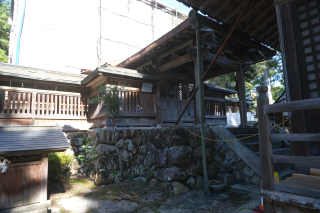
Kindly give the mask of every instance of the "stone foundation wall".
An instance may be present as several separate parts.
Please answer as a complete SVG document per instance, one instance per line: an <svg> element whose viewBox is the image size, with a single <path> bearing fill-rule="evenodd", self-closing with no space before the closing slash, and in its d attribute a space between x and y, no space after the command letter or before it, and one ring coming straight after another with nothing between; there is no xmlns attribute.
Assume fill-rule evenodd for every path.
<svg viewBox="0 0 320 213"><path fill-rule="evenodd" d="M95 149L98 157L94 164L94 168L90 169L82 162L78 168L85 176L94 180L97 185L103 185L127 179L135 179L135 181L142 182L150 181L150 184L157 187L162 190L171 190L174 185L179 182L191 188L203 188L203 175L202 152L201 142L200 138L192 134L183 128L159 128L131 130L130 129L113 132L107 129L97 128L88 134L89 137L94 139L91 144ZM260 185L260 178L240 157L223 142L218 142L206 141L207 149L207 158L209 179L218 179L221 174L232 174L235 180ZM68 133L67 135L75 155L83 154L81 146L84 142L80 139L85 136L85 133ZM206 137L214 139L218 137L210 128L206 128ZM200 136L200 129L195 127L189 129Z"/></svg>

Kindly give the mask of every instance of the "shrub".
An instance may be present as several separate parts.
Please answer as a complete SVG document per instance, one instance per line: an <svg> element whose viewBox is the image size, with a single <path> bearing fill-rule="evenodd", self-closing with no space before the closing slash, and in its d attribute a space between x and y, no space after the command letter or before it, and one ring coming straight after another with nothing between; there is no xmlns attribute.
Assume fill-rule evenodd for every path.
<svg viewBox="0 0 320 213"><path fill-rule="evenodd" d="M58 152L54 153L49 153L48 156L48 179L51 180L56 180L63 179L67 177L68 177L69 173L68 174L69 169L69 165L71 164L73 160L73 156L65 153L63 152Z"/></svg>

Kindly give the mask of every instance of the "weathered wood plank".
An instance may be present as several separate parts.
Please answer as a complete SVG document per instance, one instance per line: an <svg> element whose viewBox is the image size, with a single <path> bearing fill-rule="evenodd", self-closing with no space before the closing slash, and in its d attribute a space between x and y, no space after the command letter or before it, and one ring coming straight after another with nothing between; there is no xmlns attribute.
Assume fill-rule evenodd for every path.
<svg viewBox="0 0 320 213"><path fill-rule="evenodd" d="M15 92L13 92L12 99L12 114L16 114L15 113L16 99L17 93ZM17 113L19 109L17 106ZM19 96L19 93L18 94Z"/></svg>
<svg viewBox="0 0 320 213"><path fill-rule="evenodd" d="M22 105L23 103L22 108L22 113L25 114L27 113L25 113L26 103L26 93L24 93L26 92L22 93Z"/></svg>
<svg viewBox="0 0 320 213"><path fill-rule="evenodd" d="M62 96L63 101L62 102L62 114L65 115L66 115L66 111L65 113L66 109L66 104L65 106L66 101L65 103L66 96Z"/></svg>
<svg viewBox="0 0 320 213"><path fill-rule="evenodd" d="M44 101L44 102L46 106L46 110L44 114L47 115L49 115L49 111L48 113L49 109L49 96L47 93L44 98L45 98Z"/></svg>
<svg viewBox="0 0 320 213"><path fill-rule="evenodd" d="M67 103L66 104L66 115L69 115L70 106L69 105L69 101L70 97L68 96L66 96Z"/></svg>
<svg viewBox="0 0 320 213"><path fill-rule="evenodd" d="M81 116L80 112L81 113L80 101L80 97L77 97L77 105L78 103L77 114L79 116Z"/></svg>
<svg viewBox="0 0 320 213"><path fill-rule="evenodd" d="M27 97L27 114L30 114L30 110L31 100L31 93L26 93L28 94Z"/></svg>
<svg viewBox="0 0 320 213"><path fill-rule="evenodd" d="M58 110L57 108L57 114L60 115L61 113L61 100L62 98L60 94L58 99L60 100L56 103L57 105Z"/></svg>
<svg viewBox="0 0 320 213"><path fill-rule="evenodd" d="M44 94L49 94L64 95L75 96L80 97L82 95L79 93L68 92L45 90L32 89L26 88L12 87L4 86L0 86L0 90L8 91L23 92L34 92Z"/></svg>
<svg viewBox="0 0 320 213"><path fill-rule="evenodd" d="M7 105L7 114L11 113L10 112L11 104L11 93L13 92L8 92Z"/></svg>
<svg viewBox="0 0 320 213"><path fill-rule="evenodd" d="M320 98L315 98L313 99L308 99L304 100L287 102L283 103L279 103L271 105L266 106L263 110L267 113L288 112L297 111L301 110L305 110L320 109Z"/></svg>
<svg viewBox="0 0 320 213"><path fill-rule="evenodd" d="M0 113L3 114L4 114L4 110L5 100L5 91L1 91L2 96L1 94L0 98L1 96L1 102L0 105L1 103L1 108Z"/></svg>
<svg viewBox="0 0 320 213"><path fill-rule="evenodd" d="M284 141L282 140L291 141L320 141L320 133L299 133L297 134L270 134L270 140L279 140Z"/></svg>
<svg viewBox="0 0 320 213"><path fill-rule="evenodd" d="M54 95L50 95L51 100L50 103L51 101L50 106L50 115L54 115L54 102L53 98L54 100Z"/></svg>
<svg viewBox="0 0 320 213"><path fill-rule="evenodd" d="M266 94L268 90L267 86L258 86L256 89L259 94L259 96L257 100L258 110L258 116L259 124L258 122L259 136L259 141L260 161L260 165L261 171L262 189L269 190L273 190L274 184L273 186L274 180L274 174L273 165L271 160L271 156L273 152L272 147L272 143L270 139L270 119L268 115L264 113L263 108L269 104L269 100Z"/></svg>
<svg viewBox="0 0 320 213"><path fill-rule="evenodd" d="M320 198L320 190L315 190L308 188L294 186L281 184L281 182L279 183L274 183L274 188L276 191L280 191L292 193L300 195L302 195L310 197ZM303 186L307 184L307 183L300 181L289 181L292 182L297 182L295 183L301 182L301 184L298 184ZM310 183L313 184L315 183Z"/></svg>
<svg viewBox="0 0 320 213"><path fill-rule="evenodd" d="M74 109L73 98L75 98L71 96L70 98L69 96L70 100L70 116L73 116L73 107Z"/></svg>
<svg viewBox="0 0 320 213"><path fill-rule="evenodd" d="M38 93L37 96L37 115L40 115L40 93Z"/></svg>
<svg viewBox="0 0 320 213"><path fill-rule="evenodd" d="M21 92L17 93L18 98L17 96L17 104L18 102L17 107L17 114L20 114L21 104L21 93L19 93ZM14 108L13 111L14 113Z"/></svg>
<svg viewBox="0 0 320 213"><path fill-rule="evenodd" d="M40 185L40 189L39 187L40 193L40 201L41 203L45 203L47 200L47 188L48 170L48 158L47 156L43 156L41 163L40 172L40 181L41 179Z"/></svg>
<svg viewBox="0 0 320 213"><path fill-rule="evenodd" d="M159 72L164 72L181 65L191 61L194 60L195 56L190 54L186 54L186 55L179 57L161 66L156 70Z"/></svg>
<svg viewBox="0 0 320 213"><path fill-rule="evenodd" d="M320 166L320 157L312 157L296 156L278 155L272 155L271 157L273 162L291 163L295 164L306 165L311 167L314 166Z"/></svg>

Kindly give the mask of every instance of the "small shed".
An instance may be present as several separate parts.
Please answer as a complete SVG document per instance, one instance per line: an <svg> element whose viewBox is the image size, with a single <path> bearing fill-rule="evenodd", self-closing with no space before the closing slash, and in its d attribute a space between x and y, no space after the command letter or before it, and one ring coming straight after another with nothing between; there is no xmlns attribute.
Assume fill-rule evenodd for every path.
<svg viewBox="0 0 320 213"><path fill-rule="evenodd" d="M53 152L62 152L69 148L69 145L62 131L56 126L0 126L0 159L5 158L11 162L8 167L5 173L0 173L0 213L17 212L28 212L33 211L42 212L46 212L51 203L47 196L48 159L48 153Z"/></svg>

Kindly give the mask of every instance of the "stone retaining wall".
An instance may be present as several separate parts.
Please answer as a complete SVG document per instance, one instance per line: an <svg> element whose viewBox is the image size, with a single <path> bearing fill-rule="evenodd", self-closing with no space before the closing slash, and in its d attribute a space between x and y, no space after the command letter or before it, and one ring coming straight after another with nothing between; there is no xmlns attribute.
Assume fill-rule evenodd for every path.
<svg viewBox="0 0 320 213"><path fill-rule="evenodd" d="M200 138L192 134L183 128L161 128L130 130L131 129L115 131L115 134L110 130L98 128L88 134L89 137L94 138L92 145L99 156L94 164L94 168L90 169L83 163L77 168L89 178L94 179L97 185L103 185L127 179L135 179L135 181L142 182L150 181L150 184L157 187L162 190L171 190L174 185L179 182L191 188L203 188L203 171L201 141ZM207 158L209 179L217 179L218 174L232 174L235 180L260 185L260 179L257 173L252 170L238 155L223 142L215 142L207 141ZM87 133L66 133L75 155L83 154L81 146L84 142L80 139ZM210 128L206 128L206 137L214 139L219 136ZM194 127L189 129L199 135L201 129Z"/></svg>

